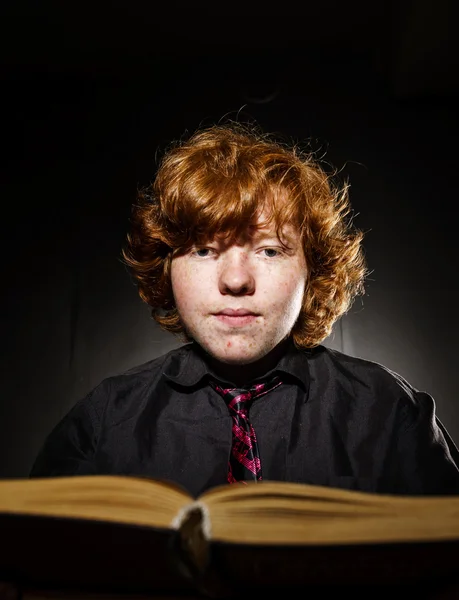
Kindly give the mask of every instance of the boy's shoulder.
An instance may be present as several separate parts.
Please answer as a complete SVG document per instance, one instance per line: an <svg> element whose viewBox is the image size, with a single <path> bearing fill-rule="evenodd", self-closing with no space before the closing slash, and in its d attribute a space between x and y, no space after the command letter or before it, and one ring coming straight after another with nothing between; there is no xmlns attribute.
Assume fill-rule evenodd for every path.
<svg viewBox="0 0 459 600"><path fill-rule="evenodd" d="M104 403L108 398L115 399L117 397L130 395L148 386L153 388L165 373L173 373L179 371L188 360L192 350L189 344L184 344L150 360L133 366L114 374L103 377L90 391L84 399L96 404Z"/></svg>
<svg viewBox="0 0 459 600"><path fill-rule="evenodd" d="M388 367L380 362L359 356L346 353L339 350L321 345L309 353L309 366L312 371L316 370L320 371L325 370L332 376L358 384L359 383L388 391L392 390L405 393L410 396L414 393L418 391L407 379L398 372Z"/></svg>
<svg viewBox="0 0 459 600"><path fill-rule="evenodd" d="M152 359L142 363L138 364L116 374L106 377L101 383L105 382L113 384L131 381L132 382L136 381L141 382L145 380L151 381L155 376L167 373L172 373L182 368L184 363L188 360L193 352L192 344L184 344L159 355Z"/></svg>

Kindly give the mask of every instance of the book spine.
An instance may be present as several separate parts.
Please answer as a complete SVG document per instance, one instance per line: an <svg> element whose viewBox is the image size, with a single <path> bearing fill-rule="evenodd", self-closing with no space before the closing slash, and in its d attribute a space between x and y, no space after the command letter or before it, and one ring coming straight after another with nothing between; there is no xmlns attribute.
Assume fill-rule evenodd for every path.
<svg viewBox="0 0 459 600"><path fill-rule="evenodd" d="M183 562L192 573L195 576L206 571L209 565L209 542L211 535L211 530L210 519L207 507L201 502L193 502L183 508L174 519L171 524L172 528L177 530L178 534L177 538L177 549Z"/></svg>
<svg viewBox="0 0 459 600"><path fill-rule="evenodd" d="M183 508L170 525L177 531L174 541L174 546L172 550L175 566L178 570L180 575L192 583L195 589L201 594L210 598L232 598L235 592L222 579L221 575L212 563L211 522L207 506L202 502L196 501Z"/></svg>

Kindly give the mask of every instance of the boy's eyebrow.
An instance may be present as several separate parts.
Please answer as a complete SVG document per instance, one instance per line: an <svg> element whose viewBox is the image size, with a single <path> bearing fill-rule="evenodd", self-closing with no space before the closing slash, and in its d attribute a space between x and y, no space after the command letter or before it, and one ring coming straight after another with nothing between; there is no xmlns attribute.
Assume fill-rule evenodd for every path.
<svg viewBox="0 0 459 600"><path fill-rule="evenodd" d="M295 237L294 232L287 228L282 229L280 239L275 228L269 229L270 230L257 229L253 231L252 236L253 237L260 240L267 239L278 239L285 242L295 242Z"/></svg>
<svg viewBox="0 0 459 600"><path fill-rule="evenodd" d="M219 243L230 244L234 242L236 238L240 241L240 240L245 238L247 240L251 239L258 242L266 240L275 240L287 245L296 243L296 235L293 227L288 225L284 227L279 238L277 229L274 225L266 227L258 227L254 225L246 228L245 232L242 232L238 235L233 235L229 233L218 233L218 232L206 239L205 238L195 241L192 245L203 245L211 243Z"/></svg>
<svg viewBox="0 0 459 600"><path fill-rule="evenodd" d="M267 231L259 230L255 230L251 235L252 237L260 239L273 238L278 238L277 232L274 230Z"/></svg>

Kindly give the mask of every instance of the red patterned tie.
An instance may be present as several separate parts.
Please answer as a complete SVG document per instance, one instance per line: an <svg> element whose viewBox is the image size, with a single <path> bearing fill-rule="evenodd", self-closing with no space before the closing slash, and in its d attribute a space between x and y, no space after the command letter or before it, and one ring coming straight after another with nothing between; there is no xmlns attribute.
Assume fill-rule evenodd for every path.
<svg viewBox="0 0 459 600"><path fill-rule="evenodd" d="M228 406L233 421L232 430L232 446L230 459L228 467L228 482L233 483L251 480L262 481L262 472L256 435L253 427L249 420L248 413L251 403L254 399L267 393L282 383L277 376L268 382L257 384L248 389L232 388L223 388L212 382L212 386L224 399Z"/></svg>

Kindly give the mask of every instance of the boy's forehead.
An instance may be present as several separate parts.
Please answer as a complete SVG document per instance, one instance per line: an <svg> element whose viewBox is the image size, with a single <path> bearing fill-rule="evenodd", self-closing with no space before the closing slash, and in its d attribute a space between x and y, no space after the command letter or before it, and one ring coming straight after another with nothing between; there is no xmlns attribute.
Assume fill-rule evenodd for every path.
<svg viewBox="0 0 459 600"><path fill-rule="evenodd" d="M212 210L207 210L207 206L203 209L196 211L194 223L188 230L188 242L194 245L200 245L215 241L227 243L234 241L240 242L244 237L247 241L263 237L269 237L279 240L287 245L292 241L299 241L302 237L302 230L299 226L298 214L294 203L290 202L286 192L278 191L275 194L272 190L258 196L254 195L244 201L241 196L242 207L239 202L229 203L227 209L220 212L218 207L211 204ZM218 197L212 200L218 205Z"/></svg>
<svg viewBox="0 0 459 600"><path fill-rule="evenodd" d="M255 223L251 224L248 228L249 235L253 237L279 237L283 238L285 237L290 238L299 236L300 232L297 226L290 222L284 223L279 223L273 219L269 220L263 220L263 218L259 218Z"/></svg>
<svg viewBox="0 0 459 600"><path fill-rule="evenodd" d="M278 223L273 218L269 219L263 216L259 216L253 222L243 225L235 231L216 231L212 237L216 239L257 239L273 239L277 238L283 240L294 240L300 238L300 233L299 228L292 223Z"/></svg>

